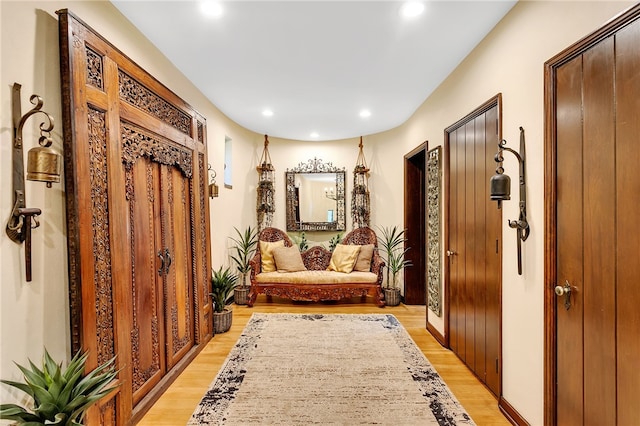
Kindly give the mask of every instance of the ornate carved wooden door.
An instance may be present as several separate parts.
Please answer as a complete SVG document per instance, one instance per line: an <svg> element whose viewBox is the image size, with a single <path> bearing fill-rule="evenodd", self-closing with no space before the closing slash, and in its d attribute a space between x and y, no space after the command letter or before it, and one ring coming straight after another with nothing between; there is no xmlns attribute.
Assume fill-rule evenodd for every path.
<svg viewBox="0 0 640 426"><path fill-rule="evenodd" d="M164 352L164 332L163 289L158 275L164 272L164 266L153 254L157 252L162 255L160 211L160 165L152 161L147 157L140 157L133 164L126 166L126 180L132 182L127 191L127 201L129 205L128 223L132 252L131 285L129 289L129 295L131 299L131 333L132 375L131 388L134 406L164 377L166 358Z"/></svg>
<svg viewBox="0 0 640 426"><path fill-rule="evenodd" d="M193 308L191 292L192 285L191 250L191 218L186 213L190 212L190 198L189 180L185 179L181 171L173 167L162 167L163 199L162 211L164 216L162 220L163 228L162 236L164 252L165 272L163 276L166 302L168 311L165 316L166 330L166 344L167 368L172 368L186 353L193 346L193 317L191 312Z"/></svg>
<svg viewBox="0 0 640 426"><path fill-rule="evenodd" d="M72 337L73 353L81 348L89 351L88 367L92 368L116 356L121 385L111 397L89 412L87 424L113 425L135 424L153 402L212 336L210 288L209 217L207 198L205 119L188 105L70 13L59 10L64 124L64 139Z"/></svg>
<svg viewBox="0 0 640 426"><path fill-rule="evenodd" d="M163 154L161 145L147 145L148 156L137 157L134 149L130 158L136 162L123 164L126 181L131 182L127 190L127 201L129 205L128 225L130 232L132 260L130 297L132 302L132 326L131 330L133 379L131 383L134 404L141 400L162 378L194 345L193 298L190 290L193 286L192 268L190 262L192 250L190 232L192 228L191 217L184 213L190 211L190 189L189 180L180 168L163 165L158 162L167 160ZM132 129L132 125L123 125L122 137L128 139L131 147L140 147L146 138L140 129Z"/></svg>

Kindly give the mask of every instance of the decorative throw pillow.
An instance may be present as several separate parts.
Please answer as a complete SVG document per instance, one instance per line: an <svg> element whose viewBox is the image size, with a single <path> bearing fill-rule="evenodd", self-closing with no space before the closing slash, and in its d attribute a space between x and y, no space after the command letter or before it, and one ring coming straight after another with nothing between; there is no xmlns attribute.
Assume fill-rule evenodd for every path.
<svg viewBox="0 0 640 426"><path fill-rule="evenodd" d="M273 254L277 271L280 272L295 272L307 270L303 262L300 251L296 245L291 247L278 247L273 250Z"/></svg>
<svg viewBox="0 0 640 426"><path fill-rule="evenodd" d="M284 247L284 240L280 240L275 242L259 241L261 257L261 272L275 272L276 270L273 254L273 249L280 247Z"/></svg>
<svg viewBox="0 0 640 426"><path fill-rule="evenodd" d="M374 244L368 244L366 245L361 245L357 260L353 269L355 271L370 272L371 268L371 263L373 255L374 248Z"/></svg>
<svg viewBox="0 0 640 426"><path fill-rule="evenodd" d="M337 244L332 254L328 270L346 273L352 272L360 250L360 245L347 245Z"/></svg>

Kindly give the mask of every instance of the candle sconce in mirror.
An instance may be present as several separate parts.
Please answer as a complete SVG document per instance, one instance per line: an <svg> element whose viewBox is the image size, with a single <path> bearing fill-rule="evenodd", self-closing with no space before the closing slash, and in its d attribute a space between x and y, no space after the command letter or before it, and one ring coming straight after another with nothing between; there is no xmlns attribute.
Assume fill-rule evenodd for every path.
<svg viewBox="0 0 640 426"><path fill-rule="evenodd" d="M34 107L23 115L21 111L21 85L14 82L12 90L12 115L13 127L12 172L13 205L12 212L6 227L6 233L12 241L20 244L25 243L26 280L31 282L31 230L37 228L40 224L36 217L42 213L40 208L26 208L23 148L23 129L26 122L32 115L39 113L43 114L46 120L40 124L39 146L29 149L26 180L45 182L48 188L52 187L52 183L60 183L61 155L50 147L52 143L51 132L54 127L54 121L51 115L41 110L44 102L40 96L34 94L29 98Z"/></svg>

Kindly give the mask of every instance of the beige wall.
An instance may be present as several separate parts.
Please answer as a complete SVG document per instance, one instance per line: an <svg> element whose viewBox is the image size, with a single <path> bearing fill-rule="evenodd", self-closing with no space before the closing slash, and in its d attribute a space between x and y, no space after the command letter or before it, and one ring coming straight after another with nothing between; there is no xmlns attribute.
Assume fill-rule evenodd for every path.
<svg viewBox="0 0 640 426"><path fill-rule="evenodd" d="M543 62L626 8L632 2L520 1L406 123L390 131L364 137L364 151L371 171L372 226L403 224L403 155L427 139L431 148L443 143L443 130L496 94L503 93L503 132L510 146L517 146L519 125L525 127L527 139L528 209L532 233L524 245L524 274L517 276L515 257L515 237L505 221L517 217L517 201L506 202L503 211L504 258L503 263L503 397L533 425L542 424L543 360L543 154ZM226 118L111 5L104 1L0 1L1 42L0 95L0 215L3 228L11 210L11 141L10 90L14 81L22 84L23 111L27 111L29 96L34 92L44 97L44 108L59 121L54 131L55 147L61 149L61 115L56 10L67 7L116 46L207 117L209 160L218 174L220 197L210 201L211 210L213 267L228 263L228 236L233 235L233 229L255 224L256 165L262 151L263 136L243 129ZM23 248L0 234L0 378L19 378L12 361L24 362L28 356L37 361L44 345L58 358L68 357L69 343L64 187L59 184L48 190L43 184L26 181L27 205L42 208L41 227L33 232L33 282L25 283ZM276 169L276 207L274 226L285 229L284 171L314 157L347 169L347 202L349 206L352 175L358 152L358 139L327 142L300 142L270 137L270 154ZM224 188L222 183L225 135L233 139L233 189ZM31 117L25 130L26 150L35 145L34 128L40 122ZM307 233L310 243L325 242L334 234ZM0 387L0 401L7 402L20 396ZM508 156L504 167L513 176L518 165ZM443 321L430 316L432 323L443 332ZM350 214L347 210L347 227L351 229Z"/></svg>

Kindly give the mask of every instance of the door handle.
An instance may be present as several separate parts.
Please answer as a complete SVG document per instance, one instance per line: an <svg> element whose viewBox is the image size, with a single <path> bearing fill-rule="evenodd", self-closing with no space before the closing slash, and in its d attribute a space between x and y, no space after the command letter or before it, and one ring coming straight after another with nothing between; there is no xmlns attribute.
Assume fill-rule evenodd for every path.
<svg viewBox="0 0 640 426"><path fill-rule="evenodd" d="M160 266L158 270L158 272L161 276L163 274L165 266L165 261L163 255L163 251L161 250L159 250L157 254L160 260Z"/></svg>
<svg viewBox="0 0 640 426"><path fill-rule="evenodd" d="M447 250L446 253L447 256L450 257L458 254L456 252L451 250Z"/></svg>
<svg viewBox="0 0 640 426"><path fill-rule="evenodd" d="M571 302L570 297L571 297L572 289L570 284L567 279L565 282L564 286L558 285L554 288L556 295L560 297L564 295L565 299L565 307L568 311L569 310L571 306Z"/></svg>
<svg viewBox="0 0 640 426"><path fill-rule="evenodd" d="M165 272L168 276L170 268L170 267L172 263L172 258L170 254L170 252L168 248L165 248L165 256L167 260L166 270Z"/></svg>

